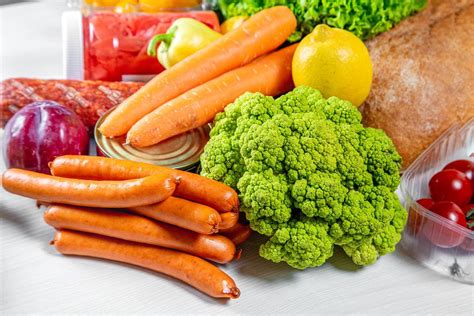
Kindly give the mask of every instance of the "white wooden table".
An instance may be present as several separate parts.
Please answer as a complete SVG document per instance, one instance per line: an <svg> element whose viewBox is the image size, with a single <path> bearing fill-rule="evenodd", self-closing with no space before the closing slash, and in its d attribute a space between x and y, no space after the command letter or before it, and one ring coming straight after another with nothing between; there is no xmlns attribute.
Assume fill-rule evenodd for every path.
<svg viewBox="0 0 474 316"><path fill-rule="evenodd" d="M60 256L48 244L53 235L53 230L43 223L41 212L32 200L14 196L0 189L0 231L1 271L0 312L7 314L42 313L135 314L173 313L230 314L294 314L298 313L315 314L459 314L472 315L474 311L474 287L456 282L438 275L399 252L385 256L375 265L358 269L340 251L322 267L303 271L296 271L283 264L274 264L258 257L258 237L254 237L246 245L241 260L224 268L236 281L242 292L241 298L233 301L214 300L185 285L156 273L124 265L99 260ZM60 17L61 11L67 9L61 0L0 7L0 79L20 76L50 78L58 78L62 76ZM0 169L4 170L3 160Z"/></svg>

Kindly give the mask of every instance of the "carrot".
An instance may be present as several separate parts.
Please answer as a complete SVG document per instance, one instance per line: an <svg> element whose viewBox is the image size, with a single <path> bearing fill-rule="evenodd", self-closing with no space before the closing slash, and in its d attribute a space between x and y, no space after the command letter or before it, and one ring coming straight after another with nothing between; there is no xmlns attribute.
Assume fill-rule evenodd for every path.
<svg viewBox="0 0 474 316"><path fill-rule="evenodd" d="M156 204L131 208L128 209L134 213L154 219L162 222L170 224L202 234L212 234L218 232L221 222L221 217L217 211L207 206L186 200L175 197L169 197L168 199ZM239 214L234 212L228 212L227 214Z"/></svg>
<svg viewBox="0 0 474 316"><path fill-rule="evenodd" d="M225 35L221 38L167 70L159 74L138 91L123 102L106 118L99 129L102 134L108 137L124 135L142 117L168 101L195 87L231 70L246 64L258 57L278 48L296 28L296 18L288 7L280 6L264 10L251 17L239 28Z"/></svg>
<svg viewBox="0 0 474 316"><path fill-rule="evenodd" d="M44 212L44 219L46 223L57 229L68 229L97 234L137 242L155 245L178 250L220 263L226 263L231 261L234 257L236 251L235 246L228 238L220 235L206 235L200 234L167 224L158 222L147 218L114 210L78 207L63 205L52 205Z"/></svg>
<svg viewBox="0 0 474 316"><path fill-rule="evenodd" d="M296 44L261 58L245 66L238 68L199 86L166 103L141 119L130 129L127 135L127 142L136 147L143 147L155 144L171 137L193 129L212 121L217 113L222 112L227 105L246 92L260 92L266 95L278 95L291 90L293 86L291 69L292 59Z"/></svg>
<svg viewBox="0 0 474 316"><path fill-rule="evenodd" d="M220 212L227 212L231 211L238 212L239 206L238 195L233 189L220 182L188 172L168 168L144 163L101 157L65 155L57 158L50 163L50 168L53 175L70 178L106 180L125 180L139 178L155 174L162 174L176 179L180 178L180 183L173 194L178 197L206 205Z"/></svg>
<svg viewBox="0 0 474 316"><path fill-rule="evenodd" d="M235 212L229 212L221 214L221 222L219 226L219 231L228 229L234 226L238 221L239 217L239 213Z"/></svg>
<svg viewBox="0 0 474 316"><path fill-rule="evenodd" d="M73 179L57 177L25 170L12 168L4 172L2 179L4 189L12 193L35 199L44 202L50 202L63 203L82 206L101 207L114 207L118 208L139 206L151 204L159 202L169 197L173 192L175 188L175 180L166 175L154 175L139 179L120 181L101 181Z"/></svg>
<svg viewBox="0 0 474 316"><path fill-rule="evenodd" d="M92 234L61 230L56 232L54 239L52 243L60 253L67 255L72 255L85 256L106 259L126 263L145 268L171 276L184 282L194 287L212 297L223 298L239 298L240 292L233 279L216 267L204 260L194 256L176 251L155 246L126 241Z"/></svg>

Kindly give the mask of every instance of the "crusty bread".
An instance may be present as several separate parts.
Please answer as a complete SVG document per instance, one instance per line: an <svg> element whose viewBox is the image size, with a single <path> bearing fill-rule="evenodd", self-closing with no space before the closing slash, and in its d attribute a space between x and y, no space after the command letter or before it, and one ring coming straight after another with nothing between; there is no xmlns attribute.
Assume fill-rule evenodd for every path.
<svg viewBox="0 0 474 316"><path fill-rule="evenodd" d="M371 93L361 109L365 125L383 129L393 140L404 160L404 167L406 167L445 130L455 122L464 122L474 116L474 0L433 0L424 11L407 19L391 30L367 42L374 66L374 76Z"/></svg>

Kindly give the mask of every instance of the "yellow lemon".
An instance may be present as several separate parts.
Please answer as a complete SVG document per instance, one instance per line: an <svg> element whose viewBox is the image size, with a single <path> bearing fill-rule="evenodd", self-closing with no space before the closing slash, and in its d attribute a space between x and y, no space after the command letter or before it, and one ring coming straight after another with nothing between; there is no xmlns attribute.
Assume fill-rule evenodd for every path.
<svg viewBox="0 0 474 316"><path fill-rule="evenodd" d="M369 94L372 80L372 63L367 49L364 43L357 37L350 32L341 29L331 28L329 26L321 24L316 27L311 34L307 35L300 43L295 52L292 63L292 73L294 82L296 86L304 85L312 87L319 90L325 98L332 96L347 100L358 106L362 104Z"/></svg>
<svg viewBox="0 0 474 316"><path fill-rule="evenodd" d="M221 26L221 33L224 34L225 34L237 28L243 24L243 22L248 18L245 16L235 16L225 21Z"/></svg>

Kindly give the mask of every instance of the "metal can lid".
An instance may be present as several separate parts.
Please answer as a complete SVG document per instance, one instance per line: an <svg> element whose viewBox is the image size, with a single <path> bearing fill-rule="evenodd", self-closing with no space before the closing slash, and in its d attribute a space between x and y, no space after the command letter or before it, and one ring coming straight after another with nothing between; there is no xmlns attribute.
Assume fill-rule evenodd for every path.
<svg viewBox="0 0 474 316"><path fill-rule="evenodd" d="M98 120L95 127L94 135L97 146L101 153L108 157L117 159L128 160L153 164L181 170L188 170L193 168L199 163L199 159L209 138L210 125L206 125L173 137L158 144L152 146L141 148L136 148L129 145L125 145L125 135L120 137L112 138L105 137L99 130L100 125L111 111L111 109Z"/></svg>

